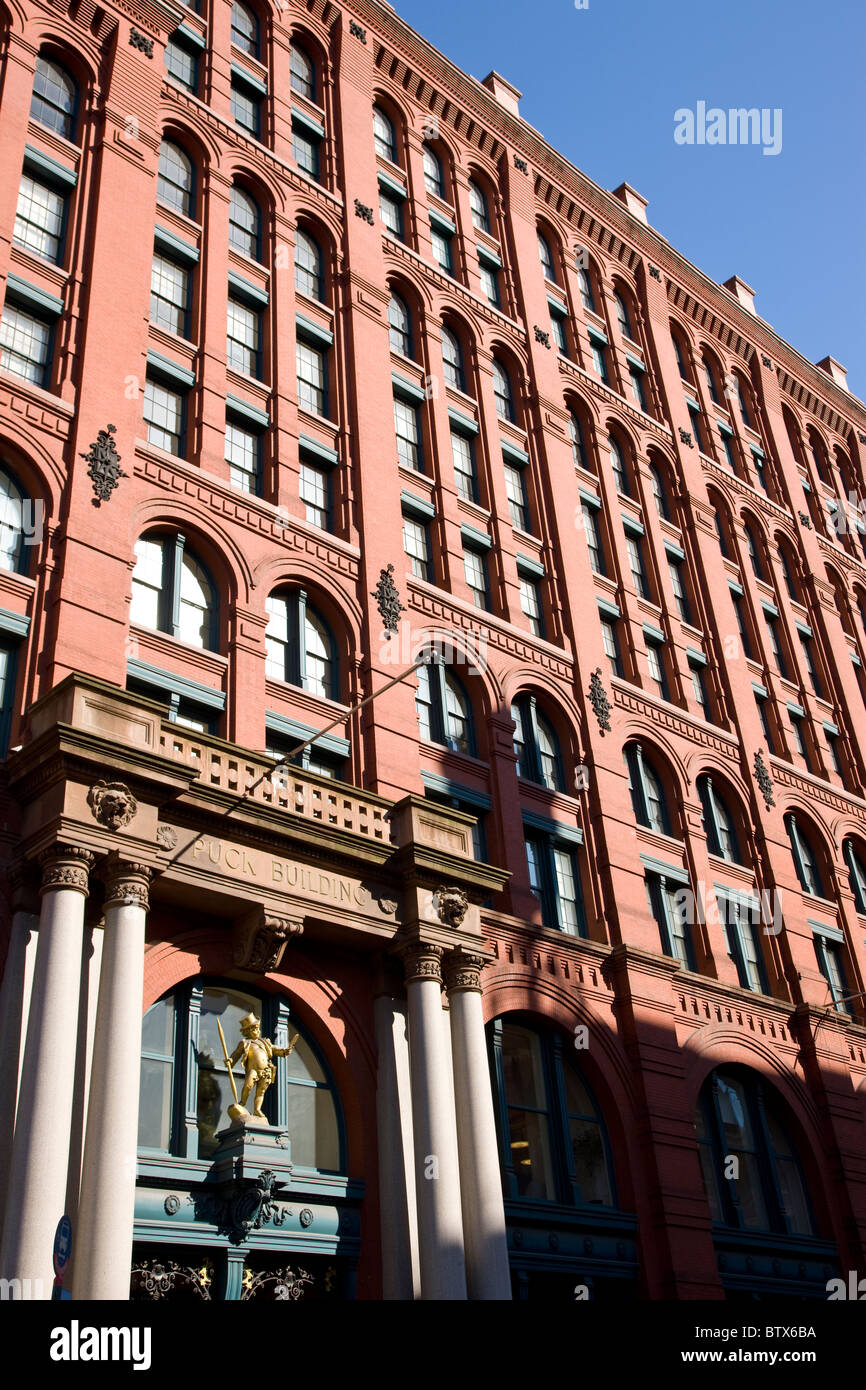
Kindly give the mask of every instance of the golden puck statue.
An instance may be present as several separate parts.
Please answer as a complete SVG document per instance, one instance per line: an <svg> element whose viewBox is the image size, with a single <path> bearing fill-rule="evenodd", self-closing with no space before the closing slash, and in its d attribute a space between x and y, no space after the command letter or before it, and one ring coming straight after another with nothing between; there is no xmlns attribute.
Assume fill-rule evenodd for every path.
<svg viewBox="0 0 866 1390"><path fill-rule="evenodd" d="M276 1068L272 1058L290 1055L300 1035L296 1033L287 1047L278 1047L268 1039L261 1037L261 1020L251 1012L240 1021L241 1040L229 1057L221 1024L217 1021L235 1102L228 1107L227 1113L233 1121L268 1123L261 1107L265 1093L276 1077ZM244 1068L244 1082L239 1100L233 1069L240 1059ZM252 1113L245 1107L252 1093L254 1097Z"/></svg>

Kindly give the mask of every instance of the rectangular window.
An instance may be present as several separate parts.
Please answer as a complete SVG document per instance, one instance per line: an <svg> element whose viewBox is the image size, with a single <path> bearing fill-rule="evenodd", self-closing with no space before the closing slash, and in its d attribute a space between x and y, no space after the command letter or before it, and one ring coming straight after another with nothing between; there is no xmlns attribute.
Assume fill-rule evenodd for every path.
<svg viewBox="0 0 866 1390"><path fill-rule="evenodd" d="M449 275L453 275L453 249L451 236L439 230L435 226L431 226L431 241L434 258L441 271Z"/></svg>
<svg viewBox="0 0 866 1390"><path fill-rule="evenodd" d="M552 310L550 316L552 337L559 353L568 358L568 347L564 316Z"/></svg>
<svg viewBox="0 0 866 1390"><path fill-rule="evenodd" d="M331 473L328 469L321 468L302 460L300 468L299 495L305 506L305 518L307 522L327 531L332 529Z"/></svg>
<svg viewBox="0 0 866 1390"><path fill-rule="evenodd" d="M717 900L725 935L727 951L737 968L740 987L759 993L767 993L767 987L758 936L760 924L760 910L756 902L753 912L746 904L718 895Z"/></svg>
<svg viewBox="0 0 866 1390"><path fill-rule="evenodd" d="M638 595L646 599L650 597L649 586L644 562L642 546L640 538L632 534L626 534L626 544L630 567L636 591Z"/></svg>
<svg viewBox="0 0 866 1390"><path fill-rule="evenodd" d="M452 430L451 437L452 455L458 494L467 501L478 502L478 495L473 443L471 438Z"/></svg>
<svg viewBox="0 0 866 1390"><path fill-rule="evenodd" d="M784 679L788 679L788 673L781 645L776 619L765 611L765 615L770 647L779 675Z"/></svg>
<svg viewBox="0 0 866 1390"><path fill-rule="evenodd" d="M20 181L13 237L15 243L56 264L61 262L66 204L66 196L40 181L25 169Z"/></svg>
<svg viewBox="0 0 866 1390"><path fill-rule="evenodd" d="M308 131L293 122L292 131L292 148L293 156L300 169L316 182L320 181L320 140Z"/></svg>
<svg viewBox="0 0 866 1390"><path fill-rule="evenodd" d="M708 696L705 676L703 668L697 665L691 665L690 668L695 700L706 718L708 715Z"/></svg>
<svg viewBox="0 0 866 1390"><path fill-rule="evenodd" d="M572 851L549 835L534 833L525 837L525 844L531 891L540 904L542 920L545 925L558 928L573 935L586 936L586 921L576 857Z"/></svg>
<svg viewBox="0 0 866 1390"><path fill-rule="evenodd" d="M694 969L693 950L690 932L689 913L691 895L683 891L682 887L655 873L646 873L645 884L649 908L658 926L664 953L678 960L687 969Z"/></svg>
<svg viewBox="0 0 866 1390"><path fill-rule="evenodd" d="M511 521L514 527L530 535L529 509L524 469L506 463L504 467L506 490Z"/></svg>
<svg viewBox="0 0 866 1390"><path fill-rule="evenodd" d="M852 1016L852 1002L847 1000L849 991L843 963L841 943L815 932L814 936L815 950L820 970L828 984L832 999L838 1010Z"/></svg>
<svg viewBox="0 0 866 1390"><path fill-rule="evenodd" d="M423 472L423 453L421 447L419 413L418 408L398 397L394 397L394 413L398 461L404 466L415 471Z"/></svg>
<svg viewBox="0 0 866 1390"><path fill-rule="evenodd" d="M496 268L480 260L479 267L482 289L490 304L496 307L500 307L499 275Z"/></svg>
<svg viewBox="0 0 866 1390"><path fill-rule="evenodd" d="M605 349L603 345L594 338L590 338L590 344L591 352L594 368L603 383L608 383L608 376Z"/></svg>
<svg viewBox="0 0 866 1390"><path fill-rule="evenodd" d="M189 91L196 93L198 88L198 63L196 54L174 35L169 41L165 50L165 64L168 74Z"/></svg>
<svg viewBox="0 0 866 1390"><path fill-rule="evenodd" d="M750 660L754 659L754 651L746 621L746 617L744 609L743 596L731 590L731 596L734 608L739 633L745 657Z"/></svg>
<svg viewBox="0 0 866 1390"><path fill-rule="evenodd" d="M188 319L190 276L185 268L159 254L155 254L152 266L150 308L150 322L184 338L188 336Z"/></svg>
<svg viewBox="0 0 866 1390"><path fill-rule="evenodd" d="M753 452L752 457L758 486L766 493L768 493L768 487L767 483L765 461L762 456Z"/></svg>
<svg viewBox="0 0 866 1390"><path fill-rule="evenodd" d="M486 610L490 608L486 557L478 551L469 547L464 547L464 566L466 582L472 593L473 600L476 607Z"/></svg>
<svg viewBox="0 0 866 1390"><path fill-rule="evenodd" d="M7 300L4 306L0 331L0 366L22 378L41 387L47 387L51 361L53 330L49 322L36 317Z"/></svg>
<svg viewBox="0 0 866 1390"><path fill-rule="evenodd" d="M604 649L609 660L612 674L622 678L624 673L614 620L602 619L601 624Z"/></svg>
<svg viewBox="0 0 866 1390"><path fill-rule="evenodd" d="M629 373L631 392L633 398L639 409L645 413L647 412L647 406L644 382L644 372L634 364L629 364Z"/></svg>
<svg viewBox="0 0 866 1390"><path fill-rule="evenodd" d="M822 697L822 689L813 657L812 640L807 634L801 632L800 637L804 663L813 691L818 697Z"/></svg>
<svg viewBox="0 0 866 1390"><path fill-rule="evenodd" d="M591 505L584 501L581 504L584 526L591 566L594 573L604 576L607 572L596 511Z"/></svg>
<svg viewBox="0 0 866 1390"><path fill-rule="evenodd" d="M0 643L0 757L5 757L9 744L15 693L17 666L17 644L13 644L4 639Z"/></svg>
<svg viewBox="0 0 866 1390"><path fill-rule="evenodd" d="M802 728L802 718L792 713L791 712L790 722L794 746L797 752L808 762L807 750Z"/></svg>
<svg viewBox="0 0 866 1390"><path fill-rule="evenodd" d="M402 200L391 196L380 187L379 194L379 200L380 218L387 230L400 240L404 240Z"/></svg>
<svg viewBox="0 0 866 1390"><path fill-rule="evenodd" d="M669 556L669 569L676 607L682 621L690 624L692 620L689 603L684 584L682 570L682 562Z"/></svg>
<svg viewBox="0 0 866 1390"><path fill-rule="evenodd" d="M228 301L227 334L227 365L232 369L255 378L261 379L262 312L231 298Z"/></svg>
<svg viewBox="0 0 866 1390"><path fill-rule="evenodd" d="M184 433L185 399L182 394L149 377L146 381L143 413L148 441L153 444L179 457L184 457Z"/></svg>
<svg viewBox="0 0 866 1390"><path fill-rule="evenodd" d="M767 702L766 697L762 696L756 692L756 702L762 729L768 748L771 753L775 753L775 746L771 728L767 711Z"/></svg>
<svg viewBox="0 0 866 1390"><path fill-rule="evenodd" d="M236 123L249 133L258 138L261 130L261 116L262 98L245 85L233 80L231 84L231 112Z"/></svg>
<svg viewBox="0 0 866 1390"><path fill-rule="evenodd" d="M298 402L300 408L321 416L327 416L327 378L325 354L321 351L298 339L296 347Z"/></svg>
<svg viewBox="0 0 866 1390"><path fill-rule="evenodd" d="M226 423L225 457L230 466L230 480L232 485L254 495L261 495L261 474L262 438L260 434L251 431L230 420Z"/></svg>
<svg viewBox="0 0 866 1390"><path fill-rule="evenodd" d="M663 655L660 645L648 641L647 646L647 655L650 674L657 688L659 695L666 700L670 700L670 692L668 684Z"/></svg>
<svg viewBox="0 0 866 1390"><path fill-rule="evenodd" d="M705 453L705 439L701 411L689 405L689 413L692 432L695 444L699 451Z"/></svg>
<svg viewBox="0 0 866 1390"><path fill-rule="evenodd" d="M844 780L844 774L838 749L839 747L839 737L825 729L825 739L828 752L829 762L831 768L836 775Z"/></svg>
<svg viewBox="0 0 866 1390"><path fill-rule="evenodd" d="M403 519L403 538L404 550L410 561L411 572L415 577L432 582L432 570L430 554L429 529L427 524L415 518L404 514Z"/></svg>
<svg viewBox="0 0 866 1390"><path fill-rule="evenodd" d="M521 575L520 580L520 590L522 611L528 620L530 628L534 635L543 638L544 634L543 611L540 593L540 587L537 581Z"/></svg>
<svg viewBox="0 0 866 1390"><path fill-rule="evenodd" d="M720 427L719 430L719 435L721 443L724 463L733 473L736 473L736 461L733 444L732 436Z"/></svg>

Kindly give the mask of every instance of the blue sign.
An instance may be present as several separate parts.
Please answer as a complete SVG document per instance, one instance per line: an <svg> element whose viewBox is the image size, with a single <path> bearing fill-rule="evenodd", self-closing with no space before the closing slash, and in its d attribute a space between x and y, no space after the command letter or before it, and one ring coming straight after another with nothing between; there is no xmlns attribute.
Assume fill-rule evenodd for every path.
<svg viewBox="0 0 866 1390"><path fill-rule="evenodd" d="M54 1239L53 1254L53 1267L58 1280L62 1278L71 1256L72 1238L72 1231L70 1219L67 1215L63 1215L58 1223Z"/></svg>

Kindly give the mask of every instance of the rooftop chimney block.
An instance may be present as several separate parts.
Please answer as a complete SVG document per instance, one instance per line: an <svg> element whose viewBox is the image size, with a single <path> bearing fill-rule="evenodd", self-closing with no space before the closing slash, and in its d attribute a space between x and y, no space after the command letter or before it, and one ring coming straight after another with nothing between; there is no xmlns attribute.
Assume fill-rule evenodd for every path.
<svg viewBox="0 0 866 1390"><path fill-rule="evenodd" d="M735 275L723 283L723 287L729 290L736 300L751 313L755 315L754 300L755 290L747 285L740 277Z"/></svg>
<svg viewBox="0 0 866 1390"><path fill-rule="evenodd" d="M482 81L482 85L492 92L500 104L507 110L516 116L519 116L519 103L522 93L493 69Z"/></svg>
<svg viewBox="0 0 866 1390"><path fill-rule="evenodd" d="M625 181L617 188L612 190L613 196L617 197L626 207L629 212L645 224L647 223L646 210L649 201Z"/></svg>
<svg viewBox="0 0 866 1390"><path fill-rule="evenodd" d="M848 390L847 375L847 369L831 356L828 356L816 363L817 367L829 375L831 379L847 391Z"/></svg>

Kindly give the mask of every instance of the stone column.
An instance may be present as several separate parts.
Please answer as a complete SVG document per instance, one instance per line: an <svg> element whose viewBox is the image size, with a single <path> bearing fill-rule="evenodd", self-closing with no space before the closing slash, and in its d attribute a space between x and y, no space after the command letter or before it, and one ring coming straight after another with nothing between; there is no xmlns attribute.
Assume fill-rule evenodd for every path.
<svg viewBox="0 0 866 1390"><path fill-rule="evenodd" d="M43 874L38 946L22 1065L20 1097L14 1139L0 1271L5 1279L29 1280L36 1295L50 1300L54 1274L52 1259L54 1235L65 1206L76 1059L77 1022L85 903L94 854L77 847L56 844L42 856Z"/></svg>
<svg viewBox="0 0 866 1390"><path fill-rule="evenodd" d="M421 1295L423 1300L463 1300L467 1299L454 1108L450 1102L445 1026L441 1004L441 947L418 941L404 950L409 1020L410 1057L421 1285Z"/></svg>
<svg viewBox="0 0 866 1390"><path fill-rule="evenodd" d="M26 1031L37 939L38 917L38 899L34 893L31 902L28 882L20 871L12 871L13 896L12 901L13 912L10 937L0 991L0 1143L0 1231L2 1227L8 1189L24 1035Z"/></svg>
<svg viewBox="0 0 866 1390"><path fill-rule="evenodd" d="M456 949L445 956L445 979L450 1005L453 1064L468 1295L471 1300L511 1300L511 1290L502 1183L482 1010L480 974L485 958Z"/></svg>
<svg viewBox="0 0 866 1390"><path fill-rule="evenodd" d="M107 867L103 949L93 1053L73 1283L73 1298L80 1300L127 1300L129 1295L135 1193L143 987L143 963L150 868L111 856Z"/></svg>
<svg viewBox="0 0 866 1390"><path fill-rule="evenodd" d="M374 1002L376 1043L378 1056L377 1085L377 1117L380 1217L382 1248L382 1294L385 1301L413 1300L421 1296L418 1266L418 1243L409 1055L405 1005L384 992Z"/></svg>

